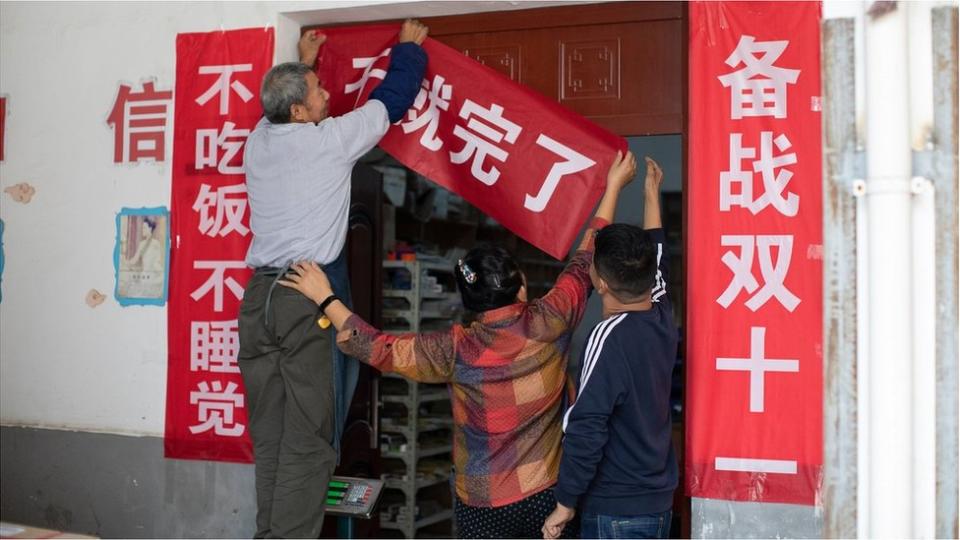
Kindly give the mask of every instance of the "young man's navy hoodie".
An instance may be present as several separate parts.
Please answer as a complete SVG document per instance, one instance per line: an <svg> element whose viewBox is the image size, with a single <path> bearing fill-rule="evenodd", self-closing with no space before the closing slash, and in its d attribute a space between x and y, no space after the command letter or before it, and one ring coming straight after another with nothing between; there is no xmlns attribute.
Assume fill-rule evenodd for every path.
<svg viewBox="0 0 960 540"><path fill-rule="evenodd" d="M671 306L666 295L666 257L663 253L664 235L662 228L649 231L657 244L658 269L652 294L653 304L651 310L628 312L614 315L598 324L591 333L582 354L580 383L576 401L564 417L563 453L555 495L560 504L591 514L633 516L663 512L672 507L673 495L678 482L678 470L671 437L672 427L670 404L671 377L676 357L678 336Z"/></svg>

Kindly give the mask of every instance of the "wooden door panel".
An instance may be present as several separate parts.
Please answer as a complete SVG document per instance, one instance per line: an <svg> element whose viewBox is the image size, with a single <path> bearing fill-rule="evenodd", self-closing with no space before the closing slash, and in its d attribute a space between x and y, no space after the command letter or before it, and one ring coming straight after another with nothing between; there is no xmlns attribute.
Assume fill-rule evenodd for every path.
<svg viewBox="0 0 960 540"><path fill-rule="evenodd" d="M683 131L682 81L684 65L680 40L684 34L682 19L669 19L597 25L571 26L438 36L439 40L488 66L515 81L524 84L601 125L621 135L637 135L679 133Z"/></svg>
<svg viewBox="0 0 960 540"><path fill-rule="evenodd" d="M430 27L430 36L437 38L452 35L546 28L559 28L570 26L616 24L627 22L684 18L684 1L618 1L606 3L581 4L508 11L495 11L462 15L423 18L422 21Z"/></svg>
<svg viewBox="0 0 960 540"><path fill-rule="evenodd" d="M624 136L675 134L685 132L686 10L682 1L658 2L612 2L426 18L422 19L430 28L430 36L481 62L511 79L528 86L614 132ZM301 31L323 27L310 26Z"/></svg>

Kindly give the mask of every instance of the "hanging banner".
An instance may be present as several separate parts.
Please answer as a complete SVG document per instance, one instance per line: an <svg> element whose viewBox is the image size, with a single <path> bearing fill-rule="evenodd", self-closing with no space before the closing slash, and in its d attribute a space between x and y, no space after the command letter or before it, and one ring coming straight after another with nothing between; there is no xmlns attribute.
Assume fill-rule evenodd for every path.
<svg viewBox="0 0 960 540"><path fill-rule="evenodd" d="M243 462L252 462L252 448L247 429L247 404L237 360L238 346L237 315L245 286L252 272L243 263L251 237L242 162L245 139L263 114L258 96L261 80L272 64L274 44L273 28L178 34L174 116L174 144L171 207L171 246L168 318L168 369L165 440L165 457Z"/></svg>
<svg viewBox="0 0 960 540"><path fill-rule="evenodd" d="M820 77L820 4L804 2L693 2L690 6L690 122L687 249L688 262L686 463L687 493L694 497L813 505L818 497L822 471L822 220Z"/></svg>
<svg viewBox="0 0 960 540"><path fill-rule="evenodd" d="M604 191L607 172L617 150L626 149L626 141L543 96L429 37L423 45L430 58L420 94L406 116L390 129L379 145L403 164L462 197L525 240L559 260L566 257L573 242ZM398 25L325 28L326 39L318 61L318 77L330 95L330 114L339 116L366 102L369 94L386 74L391 46L397 42Z"/></svg>

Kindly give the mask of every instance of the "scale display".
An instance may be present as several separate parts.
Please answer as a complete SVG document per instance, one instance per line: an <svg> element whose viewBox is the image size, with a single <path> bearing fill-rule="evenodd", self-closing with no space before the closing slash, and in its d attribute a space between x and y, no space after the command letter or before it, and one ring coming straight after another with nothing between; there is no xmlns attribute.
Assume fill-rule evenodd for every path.
<svg viewBox="0 0 960 540"><path fill-rule="evenodd" d="M326 514L339 515L368 519L370 518L379 499L383 484L382 480L354 477L332 476L328 484L325 503Z"/></svg>

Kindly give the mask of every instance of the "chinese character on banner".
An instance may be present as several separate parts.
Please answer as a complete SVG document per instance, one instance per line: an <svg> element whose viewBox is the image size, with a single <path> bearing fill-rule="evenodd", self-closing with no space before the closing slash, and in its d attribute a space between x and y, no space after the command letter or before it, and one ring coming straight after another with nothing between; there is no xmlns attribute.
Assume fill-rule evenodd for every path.
<svg viewBox="0 0 960 540"><path fill-rule="evenodd" d="M751 311L757 311L769 300L775 297L784 308L792 312L800 302L799 298L788 290L784 284L792 255L793 235L761 235L756 237L747 235L725 235L721 237L721 246L736 246L740 248L740 257L735 256L732 251L726 251L720 260L732 271L733 275L729 285L716 302L725 308L729 307L742 289L750 293L757 291L745 304ZM759 256L759 265L764 282L762 289L753 275L754 257L754 242ZM776 246L777 254L776 264L772 262L772 250Z"/></svg>
<svg viewBox="0 0 960 540"><path fill-rule="evenodd" d="M224 287L226 286L237 300L241 300L244 292L244 287L231 276L224 275L228 269L246 269L246 265L242 260L236 261L224 261L194 260L194 269L211 270L207 278L200 286L190 293L190 297L195 301L199 301L213 291L213 310L218 313L224 311Z"/></svg>
<svg viewBox="0 0 960 540"><path fill-rule="evenodd" d="M813 505L820 499L823 457L822 432L822 257L814 254L822 253L821 120L818 106L820 89L820 4L803 2L694 2L690 3L690 146L700 149L690 157L687 220L687 338L686 436L685 469L688 495L700 498Z"/></svg>
<svg viewBox="0 0 960 540"><path fill-rule="evenodd" d="M252 29L177 35L177 67L172 176L170 282L168 305L168 376L164 445L166 457L241 462L252 462L252 447L246 427L248 423L244 389L239 367L238 312L251 271L244 261L251 238L247 197L242 161L245 141L263 114L258 96L261 80L273 63L274 29Z"/></svg>
<svg viewBox="0 0 960 540"><path fill-rule="evenodd" d="M235 421L235 409L244 407L244 397L242 392L238 392L238 384L229 381L225 389L220 381L213 381L211 385L204 381L198 384L198 391L190 392L190 403L197 406L197 419L198 423L189 427L190 432L196 434L212 430L215 434L230 437L238 437L244 434L245 425Z"/></svg>
<svg viewBox="0 0 960 540"><path fill-rule="evenodd" d="M229 111L229 99L231 90L245 103L249 102L255 95L239 80L231 80L234 73L250 72L253 68L252 64L237 64L235 65L212 65L199 67L198 74L203 75L215 74L217 78L204 93L194 100L198 105L203 106L214 97L218 97L218 110L220 115L227 115Z"/></svg>
<svg viewBox="0 0 960 540"><path fill-rule="evenodd" d="M464 147L459 151L450 153L451 163L463 163L472 158L470 170L474 178L489 186L495 184L501 173L493 164L485 169L484 164L488 156L500 162L505 162L510 154L499 145L504 141L511 144L515 143L522 130L520 126L503 117L504 110L502 106L493 103L488 110L467 99L459 113L460 117L467 120L467 126L456 125L452 134L464 141Z"/></svg>
<svg viewBox="0 0 960 540"><path fill-rule="evenodd" d="M420 91L415 99L413 106L407 113L407 121L400 124L405 133L412 133L426 126L420 139L420 145L432 151L438 151L444 143L437 135L437 130L440 118L440 112L449 110L449 101L452 96L452 86L444 83L444 78L440 75L435 75L432 82L424 80Z"/></svg>
<svg viewBox="0 0 960 540"><path fill-rule="evenodd" d="M343 93L348 94L357 93L357 101L360 98L367 86L368 81L372 78L376 80L382 80L386 75L386 70L381 68L373 68L377 61L390 55L391 50L387 48L375 56L353 58L352 63L353 68L363 70L358 79L345 85Z"/></svg>
<svg viewBox="0 0 960 540"><path fill-rule="evenodd" d="M744 66L741 70L723 75L718 77L724 87L731 87L731 118L740 119L746 116L772 116L779 118L787 118L787 106L786 85L796 83L800 71L795 69L785 69L772 65L789 45L789 41L755 42L754 37L743 35L736 48L726 60L726 64L732 67Z"/></svg>
<svg viewBox="0 0 960 540"><path fill-rule="evenodd" d="M191 371L206 371L224 373L240 373L238 365L239 340L237 319L230 321L195 321L191 323Z"/></svg>
<svg viewBox="0 0 960 540"><path fill-rule="evenodd" d="M212 237L217 236L226 236L232 232L245 236L250 232L248 227L243 223L247 208L246 189L245 184L228 185L212 191L210 186L206 184L200 184L200 191L191 208L199 214L199 222L198 229L201 233Z"/></svg>
<svg viewBox="0 0 960 540"><path fill-rule="evenodd" d="M236 129L234 122L226 121L221 129L197 129L196 134L195 157L195 169L201 169L208 167L215 167L220 174L243 174L242 163L236 163L237 158L242 160L242 148L250 132L250 129Z"/></svg>
<svg viewBox="0 0 960 540"><path fill-rule="evenodd" d="M524 206L534 212L541 212L546 208L558 186L562 176L578 173L595 165L594 161L544 134L540 134L537 140L537 144L549 150L565 160L553 164L541 188L536 196L526 194Z"/></svg>
<svg viewBox="0 0 960 540"><path fill-rule="evenodd" d="M133 93L130 85L121 84L111 112L106 122L114 128L114 163L131 163L145 160L164 161L165 155L165 133L169 109L172 104L172 90L161 91L155 90L153 80L143 83L143 91Z"/></svg>
<svg viewBox="0 0 960 540"><path fill-rule="evenodd" d="M424 177L457 194L531 244L558 259L564 259L603 192L606 173L618 150L626 150L626 141L543 96L443 44L429 38L423 44L429 59L419 93L407 113L387 131L379 147ZM318 76L330 94L330 115L341 116L362 105L386 74L397 33L393 25L330 27L317 64Z"/></svg>

